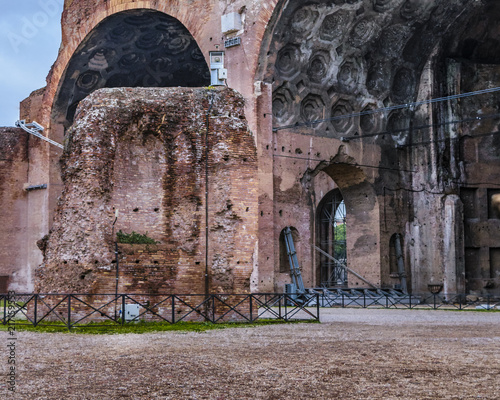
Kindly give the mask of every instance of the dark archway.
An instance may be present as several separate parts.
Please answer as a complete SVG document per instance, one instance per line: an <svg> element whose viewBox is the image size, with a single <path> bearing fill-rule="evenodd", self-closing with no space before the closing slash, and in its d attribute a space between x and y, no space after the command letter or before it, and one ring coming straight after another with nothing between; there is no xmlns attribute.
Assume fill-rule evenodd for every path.
<svg viewBox="0 0 500 400"><path fill-rule="evenodd" d="M389 246L389 270L390 278L395 279L399 279L399 274L397 260L398 257L396 249L396 239L398 234L396 233L390 237Z"/></svg>
<svg viewBox="0 0 500 400"><path fill-rule="evenodd" d="M77 107L80 101L95 90L102 88L125 87L196 87L210 85L210 72L204 56L192 35L181 22L170 16L154 10L136 9L115 14L102 21L82 42L75 52L66 69L57 94L52 114L52 118L55 123L62 123L66 128L72 124Z"/></svg>
<svg viewBox="0 0 500 400"><path fill-rule="evenodd" d="M345 267L347 264L347 244L346 239L347 229L346 210L344 200L339 189L334 189L325 195L318 206L317 213L317 246L323 251L334 257L335 261L320 253L318 272L318 282L321 287L339 287L347 286L348 282L347 271Z"/></svg>
<svg viewBox="0 0 500 400"><path fill-rule="evenodd" d="M355 166L355 160L344 153L345 148L341 146L337 155L328 163L322 163L315 170L308 172L315 177L321 171L334 181L333 192L329 191L323 197L316 208L314 216L316 239L314 244L322 250L320 241L326 236L320 232L322 205L328 203L328 195L335 195L335 199L330 206L331 210L342 209L341 220L342 214L346 217L345 244L346 248L345 265L351 270L358 274L348 273L348 284L349 288L362 287L369 285L380 285L381 280L380 237L380 210L378 198L375 193L373 185L368 181L365 172L360 168ZM322 279L319 274L320 266L319 256L322 252L318 251L315 264L316 270L316 286L322 285ZM345 212L339 205L345 206ZM333 253L324 250L330 255ZM333 236L331 231L329 237Z"/></svg>

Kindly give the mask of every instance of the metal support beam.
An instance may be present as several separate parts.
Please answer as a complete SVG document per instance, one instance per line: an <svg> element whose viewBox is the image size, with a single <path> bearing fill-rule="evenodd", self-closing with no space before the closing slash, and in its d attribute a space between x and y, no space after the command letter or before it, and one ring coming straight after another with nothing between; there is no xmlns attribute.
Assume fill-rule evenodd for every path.
<svg viewBox="0 0 500 400"><path fill-rule="evenodd" d="M315 249L336 263L341 265L349 272L364 282L376 289L378 289L378 287L370 282L366 279L351 269L349 268L343 263L339 261L315 245Z"/></svg>
<svg viewBox="0 0 500 400"><path fill-rule="evenodd" d="M26 124L25 120L19 120L14 124L18 127L21 128L25 131L32 135L37 137L53 145L62 149L64 149L64 146L42 135L40 132L43 132L44 130L43 126L34 121L31 123Z"/></svg>
<svg viewBox="0 0 500 400"><path fill-rule="evenodd" d="M286 248L290 266L290 270L292 281L296 286L298 293L304 293L305 289L299 265L291 230L290 227L286 227L284 231Z"/></svg>

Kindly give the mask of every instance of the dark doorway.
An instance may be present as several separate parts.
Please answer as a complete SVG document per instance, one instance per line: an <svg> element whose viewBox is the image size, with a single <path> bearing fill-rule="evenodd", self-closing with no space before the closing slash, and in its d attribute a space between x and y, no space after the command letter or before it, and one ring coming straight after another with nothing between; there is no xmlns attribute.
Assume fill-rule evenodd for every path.
<svg viewBox="0 0 500 400"><path fill-rule="evenodd" d="M335 261L320 253L319 268L319 285L323 287L340 287L347 286L347 272L345 267L347 262L346 239L347 229L345 204L341 193L339 189L334 189L325 195L318 208L317 218L318 226L318 244L320 249L332 256Z"/></svg>

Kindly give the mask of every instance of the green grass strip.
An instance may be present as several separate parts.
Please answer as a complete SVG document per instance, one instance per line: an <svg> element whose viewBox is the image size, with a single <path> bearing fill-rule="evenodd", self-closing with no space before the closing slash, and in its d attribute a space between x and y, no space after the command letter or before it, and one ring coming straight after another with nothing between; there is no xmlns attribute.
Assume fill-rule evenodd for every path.
<svg viewBox="0 0 500 400"><path fill-rule="evenodd" d="M170 324L166 322L147 322L143 321L128 323L122 326L111 322L90 323L82 325L76 325L70 330L61 322L56 322L50 323L51 326L40 325L36 327L25 325L21 325L22 321L18 323L12 323L17 331L26 331L44 333L71 333L94 334L119 334L132 333L139 334L151 332L174 331L187 333L188 332L203 332L213 330L232 328L250 328L262 326L295 323L319 323L319 321L311 320L293 320L286 322L282 320L270 319L262 319L252 323L244 322L225 322L221 323L201 322L178 322L174 324ZM7 325L0 325L0 331L7 331Z"/></svg>

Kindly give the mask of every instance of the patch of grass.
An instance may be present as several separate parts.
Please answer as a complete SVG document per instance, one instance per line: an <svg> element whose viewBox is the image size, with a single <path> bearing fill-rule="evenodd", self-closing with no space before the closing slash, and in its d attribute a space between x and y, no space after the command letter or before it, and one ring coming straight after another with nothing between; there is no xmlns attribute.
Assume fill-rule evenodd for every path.
<svg viewBox="0 0 500 400"><path fill-rule="evenodd" d="M111 321L107 322L91 323L83 325L77 325L70 330L61 322L46 323L51 325L49 326L40 325L36 327L15 323L16 330L44 333L71 333L94 334L120 334L131 333L140 334L150 332L175 331L183 333L192 332L203 332L211 330L234 328L245 328L279 324L302 323L319 323L319 321L292 321L286 322L282 320L270 319L262 319L252 323L238 322L212 323L208 322L179 322L174 324L170 324L166 322L149 322L141 321L134 323L128 323L123 326L112 323ZM8 330L6 325L0 325L0 331Z"/></svg>
<svg viewBox="0 0 500 400"><path fill-rule="evenodd" d="M460 309L456 308L455 309L445 308L439 308L439 310L449 311L468 312L482 312L491 313L500 312L500 309L497 308L493 309L478 309L472 308L474 309L468 308L464 308Z"/></svg>
<svg viewBox="0 0 500 400"><path fill-rule="evenodd" d="M5 302L7 307L8 306L10 302L11 306L15 303L16 305L20 307L24 307L25 306L25 302L19 301L6 301L4 299L0 300L0 308L2 308L3 309Z"/></svg>
<svg viewBox="0 0 500 400"><path fill-rule="evenodd" d="M134 231L131 232L133 233L125 233L120 230L117 233L117 239L118 243L129 244L155 244L160 243L155 240L147 236L147 232L144 234L140 234Z"/></svg>

